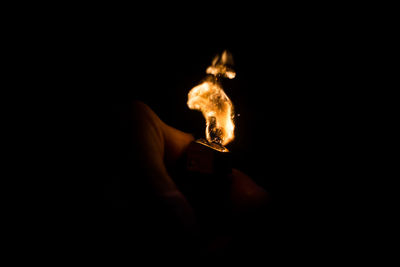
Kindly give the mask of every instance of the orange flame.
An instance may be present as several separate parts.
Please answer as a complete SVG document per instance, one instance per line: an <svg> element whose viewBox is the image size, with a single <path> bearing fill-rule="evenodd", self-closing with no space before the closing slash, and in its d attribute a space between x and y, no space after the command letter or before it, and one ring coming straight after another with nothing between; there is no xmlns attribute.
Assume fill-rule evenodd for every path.
<svg viewBox="0 0 400 267"><path fill-rule="evenodd" d="M212 65L207 68L206 73L210 75L200 84L191 89L188 95L188 100L187 104L190 109L198 110L201 111L206 120L206 139L211 143L216 143L220 145L226 145L234 139L234 121L233 123L234 113L233 106L231 101L223 90L219 80L222 77L233 79L237 74L228 66L233 64L233 60L231 54L226 51L224 51L221 56L217 56L212 60Z"/></svg>

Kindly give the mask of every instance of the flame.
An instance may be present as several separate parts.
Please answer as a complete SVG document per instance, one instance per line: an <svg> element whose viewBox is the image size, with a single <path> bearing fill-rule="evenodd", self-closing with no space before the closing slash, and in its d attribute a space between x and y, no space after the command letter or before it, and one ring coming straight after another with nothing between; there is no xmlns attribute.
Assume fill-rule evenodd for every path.
<svg viewBox="0 0 400 267"><path fill-rule="evenodd" d="M221 77L232 79L236 76L236 73L228 66L233 64L233 59L230 53L224 51L221 56L217 55L212 61L212 65L207 68L206 73L210 75L200 84L191 89L188 95L188 100L187 104L190 109L198 110L201 111L206 121L206 139L211 143L215 143L221 145L226 145L234 139L234 111L232 103L228 96L225 94L219 81Z"/></svg>

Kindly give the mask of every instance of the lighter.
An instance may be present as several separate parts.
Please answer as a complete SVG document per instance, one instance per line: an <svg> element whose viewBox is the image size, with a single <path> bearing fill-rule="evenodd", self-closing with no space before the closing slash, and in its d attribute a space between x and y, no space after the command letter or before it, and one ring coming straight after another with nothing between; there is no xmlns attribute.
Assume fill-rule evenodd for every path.
<svg viewBox="0 0 400 267"><path fill-rule="evenodd" d="M203 174L207 175L223 175L230 174L232 170L232 156L231 152L223 146L219 144L215 143L211 143L204 139L198 139L190 144L187 150L186 167L188 172L194 172Z"/></svg>

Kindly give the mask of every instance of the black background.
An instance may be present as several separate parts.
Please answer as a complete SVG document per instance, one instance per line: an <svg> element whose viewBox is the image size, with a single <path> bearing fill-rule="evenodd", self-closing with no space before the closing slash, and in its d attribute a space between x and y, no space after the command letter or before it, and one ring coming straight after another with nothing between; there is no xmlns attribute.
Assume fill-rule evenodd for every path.
<svg viewBox="0 0 400 267"><path fill-rule="evenodd" d="M92 260L103 261L105 255L109 255L113 264L125 255L132 260L142 252L140 240L135 239L137 233L149 233L154 225L130 224L133 219L144 219L135 214L109 210L104 200L104 181L130 171L118 169L125 156L124 140L121 136L118 114L136 100L145 101L168 125L203 137L204 120L200 113L186 108L187 93L205 77L205 70L214 56L226 49L233 54L237 78L225 83L225 91L234 104L236 113L236 138L228 147L234 155L234 167L246 173L272 194L271 211L264 214L265 227L257 234L257 243L244 243L241 247L248 247L246 256L258 254L266 264L272 259L280 261L317 260L322 257L325 262L353 254L362 242L370 237L364 223L371 219L370 208L375 205L377 189L363 190L364 185L374 186L383 174L369 172L377 165L364 160L370 156L372 135L384 131L368 122L372 119L382 119L376 113L380 101L373 98L382 86L372 68L374 57L384 57L383 26L379 24L380 18L365 5L280 4L262 3L258 6L241 2L218 5L200 2L190 6L154 3L149 7L134 6L117 8L104 5L48 7L18 7L5 24L6 32L12 33L4 41L12 46L4 52L12 58L8 68L17 102L9 111L19 117L14 123L23 127L12 144L14 153L28 161L14 168L27 171L27 191L21 190L23 183L18 176L9 202L20 201L22 209L13 209L13 213L24 214L16 232L33 235L27 249L32 252L44 238L49 251L66 251L61 260L77 255L87 256ZM367 211L367 220L354 220L363 209ZM158 254L148 250L146 258L157 258ZM142 209L152 209L144 201ZM13 146L23 142L22 150ZM147 247L152 247L152 240L148 240ZM42 250L47 258L52 254ZM25 125L25 118L32 121ZM27 207L31 212L23 213Z"/></svg>
<svg viewBox="0 0 400 267"><path fill-rule="evenodd" d="M351 122L348 105L353 93L347 77L351 72L351 59L344 60L344 54L351 55L353 47L342 44L346 41L325 33L326 27L311 29L299 26L286 28L258 30L256 35L232 36L226 38L219 36L208 39L206 30L193 39L181 38L171 41L174 37L166 36L150 40L151 46L144 42L135 47L129 42L120 41L106 60L105 83L100 85L106 94L110 93L113 99L111 109L126 105L133 99L143 100L169 125L200 137L204 136L204 120L200 112L189 110L186 105L187 93L205 77L205 70L214 56L226 49L233 54L237 75L235 79L225 82L225 90L235 106L236 118L236 138L228 147L234 154L234 166L251 176L256 182L270 192L273 198L273 212L264 215L273 217L260 236L269 237L275 252L302 253L307 249L325 252L317 244L329 244L342 227L335 215L342 199L341 184L349 173L344 173L347 162L343 154L344 142L348 143ZM257 251L262 254L270 245L260 244Z"/></svg>
<svg viewBox="0 0 400 267"><path fill-rule="evenodd" d="M232 32L229 36L208 34L206 29L187 36L183 33L177 37L169 34L161 35L155 34L149 39L145 36L130 38L111 35L113 42L109 47L102 45L98 52L100 56L98 60L101 75L95 73L96 80L100 79L99 87L94 89L94 93L101 92L112 101L111 108L135 99L143 100L168 124L184 131L193 133L199 137L204 135L204 120L199 112L189 110L186 105L188 91L205 77L205 70L214 56L226 49L232 53L235 61L236 78L225 82L225 90L235 106L236 118L236 139L227 147L235 154L237 167L252 176L261 184L266 185L272 183L277 184L271 190L295 190L294 185L311 189L307 184L318 191L323 190L318 184L334 183L333 176L338 167L346 163L341 161L342 157L338 157L345 141L351 138L351 128L354 127L351 107L358 93L351 78L357 70L353 66L358 51L348 31L339 34L327 25L282 24L278 29L271 26L258 30L254 33Z"/></svg>
<svg viewBox="0 0 400 267"><path fill-rule="evenodd" d="M363 46L357 39L361 29L357 24L341 24L341 19L324 18L325 13L312 17L292 12L288 14L270 15L264 20L265 14L256 14L251 21L243 22L249 14L237 15L222 21L220 26L202 24L191 27L182 19L172 24L162 19L154 25L145 20L122 17L111 21L90 21L72 27L68 24L57 27L51 48L55 56L54 61L66 64L55 72L54 79L61 82L66 94L77 101L77 127L71 130L78 141L79 152L75 159L86 169L66 181L75 189L81 197L69 196L71 202L78 202L79 210L98 211L97 215L108 217L115 215L104 207L103 178L108 179L120 171L115 169L116 162L121 156L114 146L119 132L118 113L135 100L141 100L150 106L165 123L199 137L203 137L205 124L201 113L186 108L187 93L205 77L205 70L215 56L226 49L232 53L237 75L235 79L224 82L224 89L234 104L236 116L236 138L228 147L234 155L234 167L248 174L260 185L270 192L273 199L273 209L269 215L273 223L267 225L260 236L271 239L276 252L308 256L312 253L325 253L333 246L344 229L350 228L343 213L349 213L344 200L347 186L355 174L350 168L356 159L354 142L358 137L354 130L362 117L355 106L361 97L357 85L358 66L362 61ZM268 258L270 245L260 245L257 253Z"/></svg>

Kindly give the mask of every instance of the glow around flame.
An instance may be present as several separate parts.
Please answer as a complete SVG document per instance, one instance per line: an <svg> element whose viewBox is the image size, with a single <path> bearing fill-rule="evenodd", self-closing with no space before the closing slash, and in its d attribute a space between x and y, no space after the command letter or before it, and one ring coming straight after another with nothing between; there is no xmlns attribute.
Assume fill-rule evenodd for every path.
<svg viewBox="0 0 400 267"><path fill-rule="evenodd" d="M226 145L234 139L234 121L233 123L234 113L233 106L231 101L223 90L219 80L222 76L233 80L236 74L229 66L233 64L232 56L226 51L224 51L221 56L216 56L213 61L211 66L207 68L206 73L210 75L200 84L191 89L188 95L188 100L187 104L190 109L198 110L201 111L206 120L206 139L210 142L222 145Z"/></svg>

